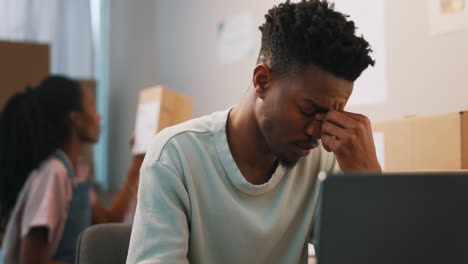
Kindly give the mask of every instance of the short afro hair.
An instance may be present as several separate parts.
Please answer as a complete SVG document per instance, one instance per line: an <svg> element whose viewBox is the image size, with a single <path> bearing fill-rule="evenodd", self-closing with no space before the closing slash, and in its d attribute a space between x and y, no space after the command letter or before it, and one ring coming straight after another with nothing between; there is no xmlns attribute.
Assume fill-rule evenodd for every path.
<svg viewBox="0 0 468 264"><path fill-rule="evenodd" d="M288 0L286 2L274 7L265 15L266 21L259 28L262 34L262 41L258 63L267 63L272 70L280 75L305 69L308 65L312 64L338 77L354 82L369 65L374 66L375 62L369 55L372 51L369 44L363 37L354 35L356 28L353 21L347 20L349 16L334 10L334 4L330 4L327 0L304 0L298 3L292 3Z"/></svg>

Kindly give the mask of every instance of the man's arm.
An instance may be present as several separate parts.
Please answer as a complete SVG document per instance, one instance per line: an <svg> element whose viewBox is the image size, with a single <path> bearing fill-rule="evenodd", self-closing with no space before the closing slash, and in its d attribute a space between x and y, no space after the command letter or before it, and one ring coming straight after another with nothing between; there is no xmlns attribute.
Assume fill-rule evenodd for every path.
<svg viewBox="0 0 468 264"><path fill-rule="evenodd" d="M127 260L127 264L148 263L156 264L163 263L172 263L176 264L189 263L187 258L189 235L189 226L190 206L189 197L184 185L180 177L175 171L164 164L159 162L154 162L149 164L144 163L141 170L137 207L132 232Z"/></svg>

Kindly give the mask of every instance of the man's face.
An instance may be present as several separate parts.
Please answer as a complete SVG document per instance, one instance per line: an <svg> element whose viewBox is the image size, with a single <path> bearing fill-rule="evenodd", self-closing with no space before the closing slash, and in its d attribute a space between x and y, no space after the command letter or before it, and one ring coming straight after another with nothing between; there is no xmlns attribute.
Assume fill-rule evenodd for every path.
<svg viewBox="0 0 468 264"><path fill-rule="evenodd" d="M261 131L270 150L277 156L281 164L288 167L293 167L301 157L309 155L311 149L316 148L321 137L322 122L315 119L314 114L321 112L327 112L331 110L343 110L351 94L353 87L353 82L339 78L310 64L302 73L290 74L279 78L272 73L271 79L262 99L257 98L255 112Z"/></svg>

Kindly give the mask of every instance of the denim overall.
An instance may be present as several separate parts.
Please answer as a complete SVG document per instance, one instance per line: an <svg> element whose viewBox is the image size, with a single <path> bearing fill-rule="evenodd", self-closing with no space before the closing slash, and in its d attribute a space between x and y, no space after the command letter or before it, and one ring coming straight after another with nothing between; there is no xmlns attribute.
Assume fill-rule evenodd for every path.
<svg viewBox="0 0 468 264"><path fill-rule="evenodd" d="M71 262L72 264L75 260L75 253L77 246L78 237L81 232L91 225L91 207L89 198L90 182L87 180L77 183L73 183L72 188L72 199L69 205L68 216L65 225L63 234L58 247L52 259L56 261ZM75 178L76 174L67 158L61 152L57 152L53 155L60 160L64 164L71 179Z"/></svg>

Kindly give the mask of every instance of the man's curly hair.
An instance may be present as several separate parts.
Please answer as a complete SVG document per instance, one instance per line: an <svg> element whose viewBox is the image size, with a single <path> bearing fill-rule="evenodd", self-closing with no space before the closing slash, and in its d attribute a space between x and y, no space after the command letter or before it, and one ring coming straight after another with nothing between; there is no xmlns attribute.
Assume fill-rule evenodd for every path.
<svg viewBox="0 0 468 264"><path fill-rule="evenodd" d="M312 64L338 77L354 82L369 65L374 66L375 62L368 54L372 51L367 41L361 36L355 36L356 27L353 21L347 20L348 16L334 10L334 4L330 4L327 0L304 0L298 3L292 3L288 0L269 10L265 16L266 22L259 28L262 33L262 43L258 62L268 64L272 70L280 75L303 69L308 65Z"/></svg>

